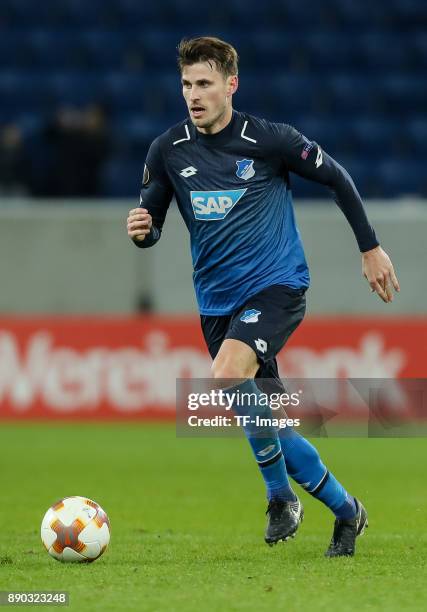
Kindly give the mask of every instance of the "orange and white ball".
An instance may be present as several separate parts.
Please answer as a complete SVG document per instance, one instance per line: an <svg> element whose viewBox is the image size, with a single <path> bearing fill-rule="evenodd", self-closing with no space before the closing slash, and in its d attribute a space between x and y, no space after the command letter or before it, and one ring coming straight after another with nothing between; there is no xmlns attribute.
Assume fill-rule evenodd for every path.
<svg viewBox="0 0 427 612"><path fill-rule="evenodd" d="M62 499L48 509L43 519L41 527L41 539L48 553L57 560L65 562L91 562L100 557L106 549L110 540L110 523L107 515L97 503L84 497L75 496Z"/></svg>

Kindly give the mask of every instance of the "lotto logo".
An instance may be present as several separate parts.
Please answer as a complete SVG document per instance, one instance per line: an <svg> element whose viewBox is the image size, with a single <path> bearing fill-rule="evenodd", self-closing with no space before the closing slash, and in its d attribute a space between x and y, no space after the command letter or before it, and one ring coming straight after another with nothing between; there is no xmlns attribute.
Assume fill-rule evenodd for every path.
<svg viewBox="0 0 427 612"><path fill-rule="evenodd" d="M195 167L191 166L189 166L181 171L180 174L182 176L186 178L192 176L197 173L197 169Z"/></svg>
<svg viewBox="0 0 427 612"><path fill-rule="evenodd" d="M266 353L268 346L266 341L260 338L258 338L258 339L254 341L256 346L257 350L262 353Z"/></svg>
<svg viewBox="0 0 427 612"><path fill-rule="evenodd" d="M225 218L230 211L242 197L246 191L246 189L241 189L225 191L190 191L191 201L196 220L221 220Z"/></svg>
<svg viewBox="0 0 427 612"><path fill-rule="evenodd" d="M315 165L317 169L318 168L323 164L323 158L322 151L320 147L318 147L318 148Z"/></svg>

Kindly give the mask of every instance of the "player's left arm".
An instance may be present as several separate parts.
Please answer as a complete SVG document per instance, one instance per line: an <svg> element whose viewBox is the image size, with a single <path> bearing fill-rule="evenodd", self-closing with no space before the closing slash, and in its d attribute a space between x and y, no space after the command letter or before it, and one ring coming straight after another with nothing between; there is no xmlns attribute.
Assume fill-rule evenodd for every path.
<svg viewBox="0 0 427 612"><path fill-rule="evenodd" d="M375 232L369 222L359 193L349 173L316 143L307 139L294 128L288 125L279 124L282 146L281 151L288 169L302 177L319 183L329 187L337 204L343 212L355 235L362 257L362 273L368 281L373 292L377 293L384 302L391 302L393 298L393 289L400 291L399 283L389 256L381 247L376 237Z"/></svg>

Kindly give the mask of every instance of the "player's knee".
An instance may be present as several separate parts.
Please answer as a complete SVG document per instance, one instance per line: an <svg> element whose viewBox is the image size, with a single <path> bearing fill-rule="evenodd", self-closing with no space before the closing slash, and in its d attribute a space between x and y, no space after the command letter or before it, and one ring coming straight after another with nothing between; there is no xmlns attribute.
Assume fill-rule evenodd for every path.
<svg viewBox="0 0 427 612"><path fill-rule="evenodd" d="M252 369L244 364L238 364L234 363L230 360L215 360L212 365L211 369L212 377L216 379L232 379L236 381L242 379L252 378L253 374Z"/></svg>

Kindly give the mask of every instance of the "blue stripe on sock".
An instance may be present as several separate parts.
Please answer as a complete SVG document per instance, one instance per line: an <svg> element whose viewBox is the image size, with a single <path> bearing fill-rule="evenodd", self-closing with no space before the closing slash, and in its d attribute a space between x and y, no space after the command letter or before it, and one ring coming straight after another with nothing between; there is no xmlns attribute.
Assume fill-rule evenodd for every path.
<svg viewBox="0 0 427 612"><path fill-rule="evenodd" d="M297 482L317 499L321 500L339 519L352 519L356 514L356 506L353 498L327 469L321 460L317 449L307 440L291 428L280 429L279 435L282 451L284 455L288 474ZM318 488L326 474L329 474L322 487Z"/></svg>

